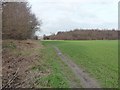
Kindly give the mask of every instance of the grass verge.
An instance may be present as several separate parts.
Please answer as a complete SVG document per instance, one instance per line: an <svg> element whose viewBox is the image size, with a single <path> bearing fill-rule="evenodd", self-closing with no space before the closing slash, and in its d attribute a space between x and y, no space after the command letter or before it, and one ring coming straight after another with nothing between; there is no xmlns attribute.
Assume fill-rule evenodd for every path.
<svg viewBox="0 0 120 90"><path fill-rule="evenodd" d="M62 88L77 87L82 87L79 85L79 81L74 77L74 75L68 67L68 66L65 65L60 59L57 55L53 47L46 44L45 45L43 41L42 44L44 45L44 49L43 47L42 51L39 52L41 55L42 56L40 60L39 61L39 65L33 67L32 70L35 71L45 73L45 74L36 78L35 79L36 87L41 88Z"/></svg>

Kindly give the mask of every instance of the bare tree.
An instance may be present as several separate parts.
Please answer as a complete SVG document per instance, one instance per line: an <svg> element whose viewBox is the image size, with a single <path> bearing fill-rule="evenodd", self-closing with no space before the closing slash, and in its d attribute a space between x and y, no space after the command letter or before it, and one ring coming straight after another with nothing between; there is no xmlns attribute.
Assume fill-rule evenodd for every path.
<svg viewBox="0 0 120 90"><path fill-rule="evenodd" d="M36 14L31 13L31 6L27 3L29 2L6 2L8 3L4 3L3 6L3 19L2 17L3 21L3 39L25 39L32 38L37 28L38 30L40 26L41 25L35 15Z"/></svg>

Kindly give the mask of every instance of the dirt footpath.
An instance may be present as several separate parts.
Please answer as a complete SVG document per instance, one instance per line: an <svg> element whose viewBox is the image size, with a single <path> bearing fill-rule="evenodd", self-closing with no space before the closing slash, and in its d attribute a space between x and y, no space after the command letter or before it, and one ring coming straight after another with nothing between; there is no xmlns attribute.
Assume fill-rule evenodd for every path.
<svg viewBox="0 0 120 90"><path fill-rule="evenodd" d="M100 88L100 86L96 80L94 79L87 73L81 68L76 65L73 61L66 56L62 54L60 50L59 51L58 47L54 46L55 49L58 55L65 64L69 66L69 69L70 67L73 73L74 73L76 78L80 80L80 82L83 88Z"/></svg>

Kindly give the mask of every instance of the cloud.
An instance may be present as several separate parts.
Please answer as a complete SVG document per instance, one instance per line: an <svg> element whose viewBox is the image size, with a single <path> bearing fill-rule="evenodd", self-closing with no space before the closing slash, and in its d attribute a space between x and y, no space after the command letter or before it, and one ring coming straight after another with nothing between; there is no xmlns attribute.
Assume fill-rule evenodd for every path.
<svg viewBox="0 0 120 90"><path fill-rule="evenodd" d="M68 30L76 28L117 28L117 22L118 16L117 9L118 1L120 0L29 0L32 5L32 9L35 14L36 14L39 19L42 19L43 24L41 28L42 29L42 33L40 34L50 34L50 32L52 32L54 33L60 30Z"/></svg>
<svg viewBox="0 0 120 90"><path fill-rule="evenodd" d="M105 3L118 2L120 0L41 0L37 1L39 0L33 0L35 1L28 0L31 2L44 3L103 3L101 4Z"/></svg>

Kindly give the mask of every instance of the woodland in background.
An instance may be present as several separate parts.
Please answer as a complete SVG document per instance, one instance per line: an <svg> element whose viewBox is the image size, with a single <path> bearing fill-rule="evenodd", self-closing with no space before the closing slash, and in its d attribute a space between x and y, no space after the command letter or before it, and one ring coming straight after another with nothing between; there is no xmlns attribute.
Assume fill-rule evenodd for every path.
<svg viewBox="0 0 120 90"><path fill-rule="evenodd" d="M38 21L38 20L34 13L32 13L31 8L31 7L28 2L3 2L2 5L2 35L2 39L13 39L22 40L35 38L36 40L36 36L34 36L35 32L35 31L40 30L41 22L42 21ZM91 29L75 29L75 30L64 32L58 32L57 34L53 34L49 36L44 35L44 39L47 40L114 40L118 39L118 34L119 34L117 30L107 30Z"/></svg>
<svg viewBox="0 0 120 90"><path fill-rule="evenodd" d="M58 32L57 34L53 34L49 36L44 35L44 39L47 40L117 40L118 38L118 32L120 31L116 30L106 30L92 29L76 29L72 31L62 32Z"/></svg>
<svg viewBox="0 0 120 90"><path fill-rule="evenodd" d="M2 2L2 11L3 9L2 16L2 39L14 39L21 40L30 39L34 37L34 34L36 30L40 30L39 29L41 25L41 24L36 17L34 13L32 13L31 8L31 6L27 3L29 2Z"/></svg>

